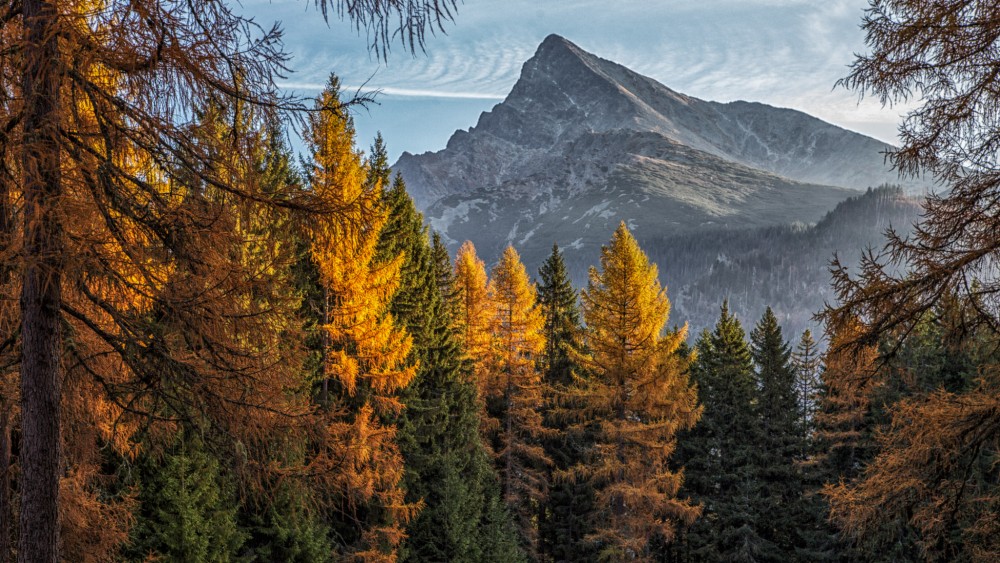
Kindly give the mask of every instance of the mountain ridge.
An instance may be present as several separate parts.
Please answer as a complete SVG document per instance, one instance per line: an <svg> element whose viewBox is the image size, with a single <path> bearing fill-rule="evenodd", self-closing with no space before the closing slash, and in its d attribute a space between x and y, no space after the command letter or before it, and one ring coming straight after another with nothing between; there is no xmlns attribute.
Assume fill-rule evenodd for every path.
<svg viewBox="0 0 1000 563"><path fill-rule="evenodd" d="M621 65L589 53L559 35L549 35L522 67L521 75L504 101L481 115L475 127L455 132L444 150L416 155L404 152L394 167L404 175L419 206L426 207L443 196L463 192L471 186L496 185L522 174L549 148L582 133L620 129L660 133L665 137L713 155L800 182L860 189L888 182L904 185L910 192L921 192L930 187L919 181L902 181L886 167L883 153L892 146L791 109L778 108L755 102L710 102L682 94Z"/></svg>

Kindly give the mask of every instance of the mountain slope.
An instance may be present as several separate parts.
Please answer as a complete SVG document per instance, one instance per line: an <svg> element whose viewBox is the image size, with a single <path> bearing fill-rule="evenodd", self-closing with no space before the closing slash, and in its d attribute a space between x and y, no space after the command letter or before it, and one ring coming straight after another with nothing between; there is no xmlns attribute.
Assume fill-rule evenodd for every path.
<svg viewBox="0 0 1000 563"><path fill-rule="evenodd" d="M904 230L916 219L918 204L898 190L877 190L859 196L858 189L899 181L883 163L885 144L794 111L745 102L723 104L704 101L673 91L653 80L585 52L561 37L549 36L525 65L520 78L504 102L483 114L474 129L456 132L444 150L417 156L404 154L396 164L431 225L453 246L470 239L488 263L496 259L508 243L516 246L529 269L535 270L557 241L579 287L585 283L587 267L598 263L600 250L620 221L625 221L653 260L660 265L661 279L668 285L677 321L690 320L693 328L711 326L722 298L729 296L733 310L750 324L771 304L792 332L811 325L810 317L829 297L827 264L835 250L853 256L869 244L877 246L888 222ZM906 191L923 190L911 182Z"/></svg>
<svg viewBox="0 0 1000 563"><path fill-rule="evenodd" d="M740 229L782 224L796 220L811 223L819 220L826 211L856 192L847 189L803 184L753 169L677 143L655 133L620 131L582 134L553 153L537 156L538 172L439 199L426 210L431 225L452 245L471 239L487 261L499 255L507 244L516 245L528 265L540 263L556 241L569 252L596 261L601 248L620 221L625 221L640 238L683 232L696 232L721 228Z"/></svg>
<svg viewBox="0 0 1000 563"><path fill-rule="evenodd" d="M693 336L716 321L721 300L727 298L731 308L744 323L750 325L759 319L766 307L771 306L783 325L786 337L794 341L802 330L809 328L817 335L823 332L811 316L836 299L830 283L829 264L835 254L850 268L856 267L865 248L882 249L885 243L884 232L891 227L904 236L910 233L921 214L921 202L918 198L904 196L898 188L881 187L854 196L840 203L813 226L788 225L738 231L723 229L707 232L655 236L640 240L652 261L659 265L661 281L667 286L672 305L672 319L679 323L689 320ZM587 262L583 260L567 264L576 284L585 284Z"/></svg>
<svg viewBox="0 0 1000 563"><path fill-rule="evenodd" d="M666 139L723 159L803 183L824 184L859 189L887 182L900 183L895 173L887 169L882 154L889 146L874 139L833 126L798 111L745 102L721 103L703 101L674 91L652 79L588 53L559 36L551 35L541 44L533 57L524 64L519 80L504 101L482 115L476 127L455 133L444 150L420 155L403 154L394 168L403 174L418 205L425 207L443 196L466 193L474 189L500 185L538 173L549 162L551 153L582 135L622 130L657 134ZM912 191L923 191L924 185L914 182L903 185Z"/></svg>

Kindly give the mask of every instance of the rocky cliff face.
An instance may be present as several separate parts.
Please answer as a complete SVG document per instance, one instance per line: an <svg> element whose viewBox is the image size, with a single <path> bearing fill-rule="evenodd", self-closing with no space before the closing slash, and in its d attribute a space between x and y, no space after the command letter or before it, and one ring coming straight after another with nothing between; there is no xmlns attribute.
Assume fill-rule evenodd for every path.
<svg viewBox="0 0 1000 563"><path fill-rule="evenodd" d="M593 258L619 221L627 221L641 240L670 233L729 227L750 227L815 221L855 190L899 180L884 164L885 143L837 127L797 111L744 102L722 104L689 97L615 63L588 53L566 40L552 34L523 66L520 78L505 100L481 116L476 127L455 133L444 150L420 155L404 154L394 166L430 222L451 243L471 239L489 262L508 244L516 244L531 268L555 243ZM919 192L925 187L911 182L906 189Z"/></svg>

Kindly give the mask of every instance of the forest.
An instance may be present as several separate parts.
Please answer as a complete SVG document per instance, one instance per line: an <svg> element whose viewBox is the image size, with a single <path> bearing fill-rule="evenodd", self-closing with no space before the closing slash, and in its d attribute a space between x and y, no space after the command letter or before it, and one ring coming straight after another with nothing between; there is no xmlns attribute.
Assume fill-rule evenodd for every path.
<svg viewBox="0 0 1000 563"><path fill-rule="evenodd" d="M694 334L673 309L658 268L685 268L663 247L643 249L623 221L602 250L583 287L574 286L558 245L536 273L527 271L513 246L488 268L468 242L451 257L389 168L385 139L357 140L351 112L358 103L334 75L312 101L283 95L274 80L285 70L280 28L260 28L219 2L65 2L10 0L0 10L0 562L169 561L665 561L996 561L1000 556L1000 417L997 254L999 250L996 67L997 8L989 3L873 0L863 23L872 53L858 57L842 85L890 103L920 90L922 103L901 125L902 148L888 156L902 172L931 174L948 189L923 201L919 223L909 233L887 229L885 246L831 262L828 304L815 312L823 333L787 332L772 308L740 320L723 297L697 296L714 314L714 325ZM319 5L365 29L380 57L394 40L413 52L454 13L455 2L329 1ZM892 188L880 188L842 205L872 211L877 222L909 207ZM793 245L822 249L823 222L802 238L766 230ZM722 235L705 246L743 260L737 241ZM296 131L305 140L306 156L294 159L288 138ZM767 303L766 276L750 286ZM775 275L796 275L787 263Z"/></svg>

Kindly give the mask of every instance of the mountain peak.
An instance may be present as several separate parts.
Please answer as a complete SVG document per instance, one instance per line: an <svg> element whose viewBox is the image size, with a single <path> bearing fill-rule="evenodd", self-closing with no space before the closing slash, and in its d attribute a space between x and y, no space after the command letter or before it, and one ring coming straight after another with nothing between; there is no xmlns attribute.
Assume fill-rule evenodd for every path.
<svg viewBox="0 0 1000 563"><path fill-rule="evenodd" d="M579 57L590 55L588 53L572 42L562 36L555 34L549 34L539 45L535 53L534 58L544 58L553 56L558 57L568 55L573 55Z"/></svg>
<svg viewBox="0 0 1000 563"><path fill-rule="evenodd" d="M716 159L804 183L860 188L899 180L897 175L886 167L882 155L886 144L839 128L799 112L759 104L707 102L672 90L658 81L586 51L560 35L552 34L543 40L532 57L524 63L520 77L504 101L483 114L474 128L456 131L442 152L418 156L406 155L397 164L419 205L425 208L444 196L466 194L477 187L492 188L514 182L523 187L533 174L542 173L555 184L575 185L605 181L621 164L659 158L659 152L671 152L671 158L687 158L691 153L676 152L674 144L702 153L694 160ZM594 149L593 160L608 161L594 169L576 170L583 151ZM619 145L629 138L637 145L627 154L621 153ZM677 174L658 169L653 176L662 175L669 186ZM568 174L564 178L554 174L556 169ZM608 143L601 151L593 144ZM547 192L551 184L538 187Z"/></svg>
<svg viewBox="0 0 1000 563"><path fill-rule="evenodd" d="M553 33L548 35L542 42L539 47L539 49L561 45L571 47L577 47L572 42L561 36L557 34Z"/></svg>

